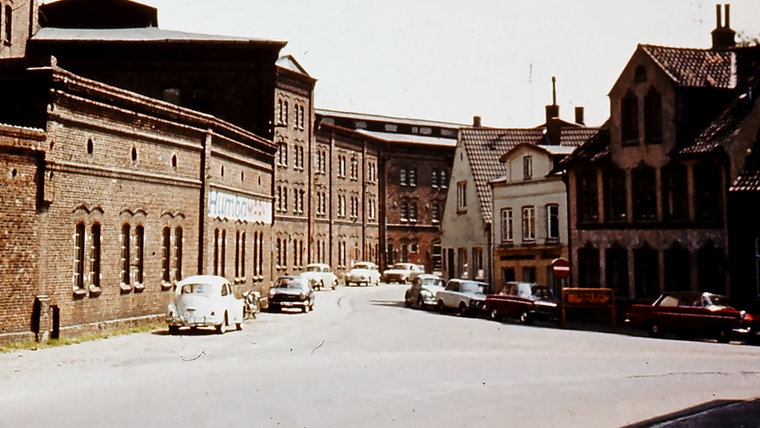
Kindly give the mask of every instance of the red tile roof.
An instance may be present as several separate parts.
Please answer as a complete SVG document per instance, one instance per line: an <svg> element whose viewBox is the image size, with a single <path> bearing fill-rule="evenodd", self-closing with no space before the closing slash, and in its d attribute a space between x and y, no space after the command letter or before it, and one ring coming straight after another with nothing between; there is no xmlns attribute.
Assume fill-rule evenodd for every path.
<svg viewBox="0 0 760 428"><path fill-rule="evenodd" d="M736 86L736 75L737 71L736 56L734 51L724 50L718 51L707 49L679 48L649 45L640 45L641 49L649 55L679 86L696 87L709 87L731 89Z"/></svg>

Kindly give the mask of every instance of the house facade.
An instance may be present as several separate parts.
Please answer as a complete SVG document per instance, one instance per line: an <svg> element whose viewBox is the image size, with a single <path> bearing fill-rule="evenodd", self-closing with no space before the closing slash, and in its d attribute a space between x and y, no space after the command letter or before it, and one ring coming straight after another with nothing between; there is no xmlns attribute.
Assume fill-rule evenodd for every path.
<svg viewBox="0 0 760 428"><path fill-rule="evenodd" d="M731 254L732 239L729 234L753 222L737 213L747 207L732 206L731 185L742 177L747 158L757 139L760 115L755 96L759 66L758 47L737 47L728 20L721 22L721 9L718 5L712 48L702 49L639 45L610 92L610 118L607 125L566 160L570 216L571 286L612 287L620 299L626 301L650 301L664 290L698 290L757 298L755 282L749 284L732 281L732 272L748 270L735 264L742 259ZM744 241L745 263L755 272L754 251ZM754 197L753 188L740 186L746 190L745 196ZM730 220L734 211L739 224L731 225ZM751 166L745 178L752 176Z"/></svg>
<svg viewBox="0 0 760 428"><path fill-rule="evenodd" d="M448 278L465 278L482 280L492 283L503 283L504 279L513 277L510 268L519 268L514 277L525 275L533 279L532 271L525 266L526 270L514 263L508 266L499 263L498 278L494 278L495 266L494 256L497 245L501 247L501 229L496 242L493 226L495 212L491 181L512 174L525 173L523 168L511 173L508 169L509 163L500 161L504 155L520 145L521 150L527 150L525 145L546 147L551 152L567 152L578 145L596 131L583 125L583 111L580 107L576 109L576 123L568 122L559 118L559 109L555 102L546 107L546 123L534 128L489 128L480 126L480 120L476 117L472 127L460 129L448 191L448 202L443 216L441 241L444 257L444 276ZM524 157L516 162L525 162ZM518 211L522 216L522 206ZM508 258L513 256L499 254ZM548 146L555 146L551 151Z"/></svg>
<svg viewBox="0 0 760 428"><path fill-rule="evenodd" d="M552 264L555 259L568 257L566 190L561 175L552 172L559 160L570 154L575 147L538 145L522 143L507 151L499 160L506 166L506 174L490 182L493 201L493 221L492 233L494 269L493 287L497 293L507 281L520 281L546 284L559 293L562 285L552 274Z"/></svg>

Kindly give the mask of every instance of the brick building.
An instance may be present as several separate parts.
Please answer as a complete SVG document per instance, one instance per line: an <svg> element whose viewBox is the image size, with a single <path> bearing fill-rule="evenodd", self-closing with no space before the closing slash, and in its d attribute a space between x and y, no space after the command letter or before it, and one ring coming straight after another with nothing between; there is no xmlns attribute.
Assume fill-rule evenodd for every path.
<svg viewBox="0 0 760 428"><path fill-rule="evenodd" d="M327 110L319 109L317 113L317 123L331 125L354 131L358 135L369 139L373 151L377 153L377 170L368 163L366 175L377 182L377 204L378 237L381 249L372 260L383 268L395 262L412 262L424 265L427 272L441 272L442 264L440 245L440 223L446 202L446 194L453 158L459 124ZM372 221L375 215L374 210L368 209Z"/></svg>
<svg viewBox="0 0 760 428"><path fill-rule="evenodd" d="M757 165L750 154L756 146L760 129L760 108L756 100L760 70L760 49L756 46L736 46L725 6L725 23L718 5L712 48L705 49L639 45L610 91L610 119L606 125L565 160L569 194L571 286L612 287L623 301L650 301L664 290L697 290L729 294L743 305L760 297L756 221L748 207L757 205Z"/></svg>
<svg viewBox="0 0 760 428"><path fill-rule="evenodd" d="M58 335L62 331L92 330L114 323L134 322L163 313L175 281L187 274L214 273L236 278L240 287L253 287L255 275L266 272L271 205L272 165L275 148L271 142L216 118L83 78L53 65L2 75L0 90L13 95L16 120L26 118L18 125L0 126L0 161L6 172L0 198L3 247L11 257L3 262L0 337L26 337L30 331Z"/></svg>

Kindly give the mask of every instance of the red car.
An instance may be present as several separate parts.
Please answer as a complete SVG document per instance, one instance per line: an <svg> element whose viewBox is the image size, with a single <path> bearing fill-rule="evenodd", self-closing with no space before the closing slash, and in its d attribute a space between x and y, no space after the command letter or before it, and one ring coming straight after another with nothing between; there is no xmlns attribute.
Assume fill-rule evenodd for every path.
<svg viewBox="0 0 760 428"><path fill-rule="evenodd" d="M503 317L517 318L523 324L530 324L538 320L559 323L561 318L559 310L558 301L550 288L532 283L520 282L507 282L499 294L490 294L486 297L484 308L493 320L497 320Z"/></svg>
<svg viewBox="0 0 760 428"><path fill-rule="evenodd" d="M705 292L671 292L662 294L652 305L636 304L632 305L627 312L625 321L633 327L646 329L652 337L661 337L665 334L674 334L685 337L714 338L723 344L730 341L734 331L742 328L752 318L743 311L738 310L728 304L729 300L726 296Z"/></svg>

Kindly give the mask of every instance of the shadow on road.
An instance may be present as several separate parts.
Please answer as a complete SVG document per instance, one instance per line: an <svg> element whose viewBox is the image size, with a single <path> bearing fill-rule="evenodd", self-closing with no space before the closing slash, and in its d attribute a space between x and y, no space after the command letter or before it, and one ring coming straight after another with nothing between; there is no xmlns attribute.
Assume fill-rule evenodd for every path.
<svg viewBox="0 0 760 428"><path fill-rule="evenodd" d="M623 428L667 427L672 428L701 427L760 427L760 398L748 401L734 400L714 400L658 417L628 425Z"/></svg>
<svg viewBox="0 0 760 428"><path fill-rule="evenodd" d="M370 303L375 306L397 307L405 307L405 306L403 301L391 300L370 300Z"/></svg>

